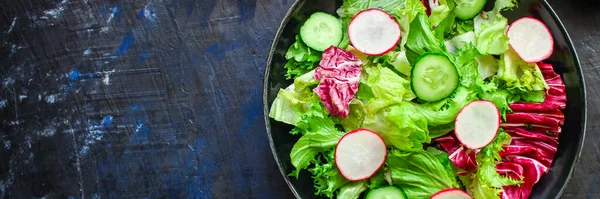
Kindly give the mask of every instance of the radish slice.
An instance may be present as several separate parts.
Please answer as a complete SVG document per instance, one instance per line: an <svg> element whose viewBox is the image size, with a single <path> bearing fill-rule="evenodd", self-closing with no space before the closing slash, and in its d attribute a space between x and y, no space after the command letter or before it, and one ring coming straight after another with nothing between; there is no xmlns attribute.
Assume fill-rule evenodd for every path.
<svg viewBox="0 0 600 199"><path fill-rule="evenodd" d="M341 174L348 180L353 181L363 180L371 177L384 164L387 153L387 148L385 143L379 135L372 131L365 129L357 129L344 135L339 141L335 151L335 162Z"/></svg>
<svg viewBox="0 0 600 199"><path fill-rule="evenodd" d="M455 134L458 140L466 147L470 149L478 149L486 146L494 139L500 126L500 117L499 110L493 102L480 100L472 102L465 106L458 114L455 123Z"/></svg>
<svg viewBox="0 0 600 199"><path fill-rule="evenodd" d="M387 13L379 9L373 8L359 12L351 21L348 28L349 39L353 46L359 51L365 54L375 56L382 55L392 50L400 40L401 33L402 33L399 25L396 20Z"/></svg>
<svg viewBox="0 0 600 199"><path fill-rule="evenodd" d="M518 55L525 61L531 63L542 61L550 57L553 52L554 44L553 38L549 30L543 22L531 17L524 17L512 23L509 28L507 34L509 38L509 43Z"/></svg>
<svg viewBox="0 0 600 199"><path fill-rule="evenodd" d="M459 189L455 188L449 188L440 191L433 195L430 199L472 199L472 197L467 193Z"/></svg>

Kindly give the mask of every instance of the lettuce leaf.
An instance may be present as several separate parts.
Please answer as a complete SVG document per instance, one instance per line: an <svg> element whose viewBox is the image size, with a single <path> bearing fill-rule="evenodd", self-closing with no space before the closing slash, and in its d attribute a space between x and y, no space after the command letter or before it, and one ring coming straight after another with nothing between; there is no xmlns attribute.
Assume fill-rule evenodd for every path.
<svg viewBox="0 0 600 199"><path fill-rule="evenodd" d="M379 65L372 67L365 67L366 76L362 81L359 91L359 95L361 99L367 101L366 106L367 114L373 115L380 110L393 104L401 103L403 101L409 101L414 99L414 95L408 94L406 93L412 93L410 86L410 81L407 80L401 77L388 68Z"/></svg>
<svg viewBox="0 0 600 199"><path fill-rule="evenodd" d="M508 27L508 20L500 14L500 11L511 9L515 6L516 0L499 0L495 2L495 5L493 11L484 12L473 19L476 38L476 45L479 52L485 55L492 54L499 55L507 51L509 47L508 42L508 37L506 34Z"/></svg>
<svg viewBox="0 0 600 199"><path fill-rule="evenodd" d="M430 52L438 52L442 53L446 52L444 43L436 37L434 33L431 28L432 27L426 15L419 12L416 17L410 24L410 34L406 36L408 40L406 44L407 49L411 51L412 56L408 56L408 60L413 64L417 57L425 53Z"/></svg>
<svg viewBox="0 0 600 199"><path fill-rule="evenodd" d="M341 120L340 124L347 130L361 128L367 128L379 134L387 144L406 151L411 151L422 150L424 143L429 143L431 139L428 134L427 121L424 115L420 114L413 103L406 102L398 103L380 110L374 114L367 114L363 104L358 100L354 100L351 104L351 110L358 110L356 111L351 111L349 117Z"/></svg>
<svg viewBox="0 0 600 199"><path fill-rule="evenodd" d="M454 0L438 0L439 5L435 6L432 7L431 15L429 15L429 19L434 26L437 26L450 15L451 12L454 8ZM452 16L451 19L454 20L454 16Z"/></svg>
<svg viewBox="0 0 600 199"><path fill-rule="evenodd" d="M321 58L321 52L311 49L303 43L298 35L296 37L296 42L291 45L285 55L285 57L288 61L283 68L287 68L286 79L292 79L297 76L302 75L312 70L317 67Z"/></svg>
<svg viewBox="0 0 600 199"><path fill-rule="evenodd" d="M515 51L512 48L502 55L499 64L498 75L498 79L503 80L509 90L514 90L523 92L538 91L543 91L548 89L548 85L547 85L539 68L535 63L528 63L524 61L517 55Z"/></svg>
<svg viewBox="0 0 600 199"><path fill-rule="evenodd" d="M449 158L442 153L435 153L435 155L428 151L418 151L407 153L396 150L391 150L386 161L389 167L393 184L403 188L408 198L428 198L437 192L446 188L459 187L453 172L449 172L446 166L439 160L444 158L439 156L445 156L445 159Z"/></svg>
<svg viewBox="0 0 600 199"><path fill-rule="evenodd" d="M294 83L285 89L280 89L276 98L273 102L268 116L277 121L283 122L288 124L295 125L301 120L301 114L308 110L312 102L319 99L317 95L311 91L311 87L316 85L320 82L314 79L314 70L298 77L294 81Z"/></svg>
<svg viewBox="0 0 600 199"><path fill-rule="evenodd" d="M290 156L292 164L297 169L289 175L297 177L301 169L306 169L315 158L318 153L326 151L335 147L340 138L345 134L335 127L335 123L321 102L316 100L312 102L308 111L301 116L301 120L297 122L295 131L301 132L304 135L296 142L292 148Z"/></svg>
<svg viewBox="0 0 600 199"><path fill-rule="evenodd" d="M321 158L317 158L315 164L314 168L308 169L312 174L312 178L314 179L315 195L323 195L332 198L336 190L337 190L342 186L349 182L339 171L336 166L334 158L334 150L329 150L331 151L323 153L322 162Z"/></svg>
<svg viewBox="0 0 600 199"><path fill-rule="evenodd" d="M409 77L412 69L412 67L406 56L406 51L401 51L393 50L388 53L381 56L375 56L370 58L372 58L371 62L374 64L380 64L383 66L389 67L393 69L403 75L407 77Z"/></svg>
<svg viewBox="0 0 600 199"><path fill-rule="evenodd" d="M456 117L460 110L466 105L472 101L476 100L477 98L475 93L464 87L459 87L455 92L451 98L450 98L446 108L439 110L433 110L426 105L420 105L416 106L418 111L424 116L427 120L428 125L432 127L454 123Z"/></svg>
<svg viewBox="0 0 600 199"><path fill-rule="evenodd" d="M364 192L368 188L368 184L367 181L354 181L356 182L352 182L348 183L341 187L337 196L337 199L357 199L363 191Z"/></svg>
<svg viewBox="0 0 600 199"><path fill-rule="evenodd" d="M472 174L469 174L469 178L465 179L469 192L473 194L473 198L478 199L500 198L500 194L502 193L502 186L520 185L523 181L512 179L512 178L500 175L496 170L496 163L501 160L500 152L503 146L510 144L512 138L505 131L500 130L494 141L487 146L481 149L476 158L479 166L476 173Z"/></svg>

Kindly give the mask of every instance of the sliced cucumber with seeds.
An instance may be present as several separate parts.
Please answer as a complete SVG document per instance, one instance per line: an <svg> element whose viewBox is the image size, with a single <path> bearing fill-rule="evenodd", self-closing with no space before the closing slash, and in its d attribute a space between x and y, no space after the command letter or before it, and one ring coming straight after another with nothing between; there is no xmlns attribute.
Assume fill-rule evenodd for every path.
<svg viewBox="0 0 600 199"><path fill-rule="evenodd" d="M411 86L413 91L418 98L424 101L432 102L433 101L437 101L445 98L452 94L458 86L459 78L457 70L453 63L445 55L436 53L426 53L418 58L411 72Z"/></svg>
<svg viewBox="0 0 600 199"><path fill-rule="evenodd" d="M329 14L321 12L313 13L300 29L300 35L303 42L309 47L315 50L323 51L331 46L337 46L341 41L343 36L342 31L342 25L341 21L337 18Z"/></svg>
<svg viewBox="0 0 600 199"><path fill-rule="evenodd" d="M487 1L488 0L455 0L456 6L454 12L457 18L464 20L468 20L473 18L482 11Z"/></svg>
<svg viewBox="0 0 600 199"><path fill-rule="evenodd" d="M366 196L365 199L409 199L406 195L403 190L398 187L391 185L390 186L386 186L374 189L369 191Z"/></svg>

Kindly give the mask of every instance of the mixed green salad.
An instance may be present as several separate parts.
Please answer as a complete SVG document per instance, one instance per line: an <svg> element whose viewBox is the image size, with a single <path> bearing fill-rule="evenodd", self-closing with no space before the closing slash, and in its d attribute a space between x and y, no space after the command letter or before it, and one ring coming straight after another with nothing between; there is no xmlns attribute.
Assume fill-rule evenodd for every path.
<svg viewBox="0 0 600 199"><path fill-rule="evenodd" d="M551 64L543 63L553 53L553 36L541 21L531 17L524 17L511 23L501 14L516 7L516 0L495 0L493 10L484 10L487 0L345 0L335 14L317 12L307 17L293 43L285 54L287 77L294 82L286 88L280 90L270 109L269 115L272 119L295 126L290 133L299 137L290 154L290 162L296 169L288 175L295 178L311 175L314 180L314 194L330 198L474 198L478 199L499 198L528 198L534 185L550 168L558 143L558 138L564 119L562 112L566 104L565 86L560 76L554 72Z"/></svg>

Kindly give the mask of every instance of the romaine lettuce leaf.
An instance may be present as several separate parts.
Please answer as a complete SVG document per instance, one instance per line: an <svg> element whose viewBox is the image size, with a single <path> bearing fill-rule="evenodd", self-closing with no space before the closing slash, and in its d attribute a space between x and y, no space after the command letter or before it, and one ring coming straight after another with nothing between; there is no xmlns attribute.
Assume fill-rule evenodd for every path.
<svg viewBox="0 0 600 199"><path fill-rule="evenodd" d="M386 161L391 171L391 176L393 184L403 188L408 198L428 198L437 192L446 188L459 187L453 172L449 172L447 168L440 160L437 156L442 156L443 154L439 153L433 154L430 152L422 150L408 153L397 150L391 150ZM446 154L444 159L448 159Z"/></svg>

